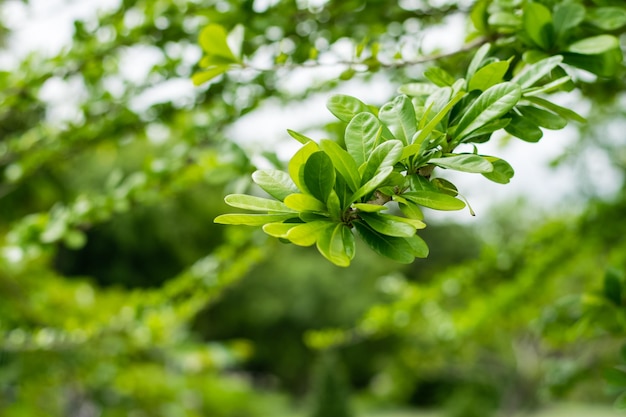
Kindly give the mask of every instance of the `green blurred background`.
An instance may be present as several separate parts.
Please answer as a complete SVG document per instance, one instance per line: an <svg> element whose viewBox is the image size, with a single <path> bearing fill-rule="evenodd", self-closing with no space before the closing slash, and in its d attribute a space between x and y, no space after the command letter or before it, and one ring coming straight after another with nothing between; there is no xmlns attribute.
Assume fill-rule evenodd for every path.
<svg viewBox="0 0 626 417"><path fill-rule="evenodd" d="M202 87L193 89L189 78L200 55L195 39L206 22L246 26L244 47L260 61L285 53L295 65L307 60L313 46L329 57L340 57L347 39L379 38L384 45L411 44L435 35L465 16L472 1L397 2L375 1L128 0L101 2L8 0L0 4L0 257L0 416L133 417L155 416L476 417L520 415L590 417L619 415L611 406L621 391L611 388L610 370L626 362L622 346L626 320L622 288L626 262L624 96L623 70L617 79L577 83L584 93L574 101L586 111L590 124L569 130L554 159L554 144L527 144L530 159L552 162L540 175L566 167L559 184L527 181L522 196L499 199L493 193L470 192L468 197L484 207L475 220L463 212L431 222L422 235L432 249L430 258L402 267L359 247L360 256L349 269L336 268L313 250L281 244L249 228L215 226L211 219L225 211L224 193L251 190L249 175L257 165L283 165L286 134L269 144L254 140L267 127L252 123L236 125L250 137L232 141L233 126L245 115L269 111L285 129L294 127L286 109L295 103L314 107L332 91L372 91L368 85L383 85L371 104L384 104L397 86L421 76L424 66L382 69L339 80L343 68L294 75L289 71L243 71L221 77ZM334 138L343 127L322 117L306 126L308 132ZM443 59L440 64L456 75L467 64L468 53ZM61 38L62 48L43 49L32 39ZM545 204L532 196L563 195Z"/></svg>

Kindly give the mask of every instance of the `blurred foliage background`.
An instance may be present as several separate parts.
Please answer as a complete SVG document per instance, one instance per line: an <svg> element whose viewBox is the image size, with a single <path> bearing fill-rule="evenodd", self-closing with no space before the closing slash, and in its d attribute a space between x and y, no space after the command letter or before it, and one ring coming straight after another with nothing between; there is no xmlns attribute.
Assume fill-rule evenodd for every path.
<svg viewBox="0 0 626 417"><path fill-rule="evenodd" d="M244 150L227 133L241 117L271 103L276 110L346 85L364 89L381 80L396 85L419 78L426 65L379 68L340 77L346 68L305 76L306 82L288 82L314 50L326 58L344 59L346 42L375 38L390 55L398 45L420 57L423 40L470 11L473 1L388 1L126 0L95 4L91 16L74 22L72 41L59 51L23 51L12 39L22 28L11 18L17 10L27 18L38 2L9 0L0 4L0 284L0 415L5 416L312 416L400 415L393 410L407 409L406 415L485 416L531 412L561 401L609 406L621 391L619 374L607 382L605 372L626 362L619 354L626 326L623 285L626 262L626 199L623 176L626 164L624 72L610 80L580 78L575 102L587 104L589 123L579 128L554 164L575 167L576 200L570 206L539 210L518 200L494 207L470 225L443 220L424 231L432 256L408 266L398 266L371 253L344 270L323 261L315 251L276 243L249 229L214 226L212 219L225 210L222 195L250 188L249 175L258 163L281 165L281 159L258 143ZM244 47L260 66L279 58L295 66L272 71L243 71L223 75L201 88L192 88L190 78L200 54L196 36L207 22L246 27ZM468 52L440 59L438 63L457 75L467 63ZM341 126L321 124L308 128L333 137ZM612 182L612 195L597 191L597 184ZM264 126L248 126L250 138ZM622 2L598 1L602 5L622 6ZM68 1L58 6L71 8L77 3Z"/></svg>

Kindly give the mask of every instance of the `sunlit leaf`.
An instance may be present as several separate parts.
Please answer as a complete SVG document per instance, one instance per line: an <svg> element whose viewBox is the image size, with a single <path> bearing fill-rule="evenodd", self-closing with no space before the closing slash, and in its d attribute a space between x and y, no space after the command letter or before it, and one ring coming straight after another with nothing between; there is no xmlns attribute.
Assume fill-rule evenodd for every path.
<svg viewBox="0 0 626 417"><path fill-rule="evenodd" d="M520 84L519 85L524 89L531 87L540 80L550 74L552 70L556 68L563 60L563 56L557 55L549 57L527 66L510 81Z"/></svg>
<svg viewBox="0 0 626 417"><path fill-rule="evenodd" d="M284 221L294 217L294 213L286 214L241 214L238 213L234 214L226 214L218 216L214 219L214 222L220 224L240 225L257 226L261 226L267 223L271 223Z"/></svg>
<svg viewBox="0 0 626 417"><path fill-rule="evenodd" d="M439 192L419 190L420 191L412 191L401 194L403 198L419 205L430 208L443 211L451 211L460 210L465 207L465 203L458 199L447 194Z"/></svg>
<svg viewBox="0 0 626 417"><path fill-rule="evenodd" d="M334 165L328 155L322 151L318 151L311 154L305 164L303 172L303 180L308 191L309 192L320 201L326 201L331 191L334 186L336 177Z"/></svg>
<svg viewBox="0 0 626 417"><path fill-rule="evenodd" d="M320 147L330 158L335 168L343 178L350 189L354 192L361 186L361 179L358 171L358 167L354 159L351 155L334 141L325 139L320 142Z"/></svg>
<svg viewBox="0 0 626 417"><path fill-rule="evenodd" d="M225 197L225 202L229 205L233 207L249 210L258 211L292 212L293 210L289 209L285 204L279 201L258 197L241 194L232 194Z"/></svg>
<svg viewBox="0 0 626 417"><path fill-rule="evenodd" d="M335 223L328 220L317 220L301 224L298 224L289 229L285 236L286 239L299 246L311 246L315 244L321 232L325 229L334 227Z"/></svg>
<svg viewBox="0 0 626 417"><path fill-rule="evenodd" d="M228 35L224 27L218 24L211 23L204 27L200 33L199 38L199 44L207 55L221 58L227 62L238 63L239 59L232 52L227 42L227 37Z"/></svg>
<svg viewBox="0 0 626 417"><path fill-rule="evenodd" d="M497 61L499 62L494 62L479 69L471 79L470 78L468 89L469 91L476 90L484 91L496 84L501 83L509 67L509 61Z"/></svg>
<svg viewBox="0 0 626 417"><path fill-rule="evenodd" d="M440 158L433 158L429 160L429 163L442 167L464 172L475 173L484 173L493 171L493 167L489 161L479 155L469 154L461 154Z"/></svg>
<svg viewBox="0 0 626 417"><path fill-rule="evenodd" d="M288 171L291 178L295 185L302 191L307 191L306 185L303 179L303 173L305 165L309 157L314 153L319 151L319 146L314 142L309 142L298 150L291 159L288 165Z"/></svg>
<svg viewBox="0 0 626 417"><path fill-rule="evenodd" d="M403 149L402 143L397 140L392 140L381 143L373 150L367 161L362 173L362 182L363 184L370 180L375 174L385 167L393 167L400 159Z"/></svg>
<svg viewBox="0 0 626 417"><path fill-rule="evenodd" d="M285 172L273 169L267 169L263 170L257 170L252 175L252 180L267 193L278 200L283 201L288 195L299 192L299 191L291 179L289 175Z"/></svg>
<svg viewBox="0 0 626 417"><path fill-rule="evenodd" d="M366 223L374 230L384 235L400 237L412 237L416 232L416 228L408 223L398 221L383 214L369 213L364 212L360 214L361 219Z"/></svg>
<svg viewBox="0 0 626 417"><path fill-rule="evenodd" d="M554 41L554 29L551 12L547 7L542 4L534 2L527 2L523 9L523 26L526 33L535 43L538 46L545 50L549 49L552 45Z"/></svg>
<svg viewBox="0 0 626 417"><path fill-rule="evenodd" d="M345 122L349 122L359 113L370 111L368 107L362 102L356 98L348 95L337 94L330 97L327 103L328 110L340 120Z"/></svg>
<svg viewBox="0 0 626 417"><path fill-rule="evenodd" d="M288 207L299 212L306 211L323 213L327 212L327 208L325 204L316 198L311 195L307 194L298 193L296 194L292 194L286 197L283 203Z"/></svg>
<svg viewBox="0 0 626 417"><path fill-rule="evenodd" d="M396 138L406 145L413 136L417 130L416 126L417 124L416 117L413 105L410 99L405 94L397 97L392 101L382 106L378 116L381 121L387 125Z"/></svg>
<svg viewBox="0 0 626 417"><path fill-rule="evenodd" d="M356 115L350 122L346 128L345 137L345 142L347 151L354 160L358 166L366 162L369 156L379 141L382 133L382 127L380 121L371 113L362 112Z"/></svg>

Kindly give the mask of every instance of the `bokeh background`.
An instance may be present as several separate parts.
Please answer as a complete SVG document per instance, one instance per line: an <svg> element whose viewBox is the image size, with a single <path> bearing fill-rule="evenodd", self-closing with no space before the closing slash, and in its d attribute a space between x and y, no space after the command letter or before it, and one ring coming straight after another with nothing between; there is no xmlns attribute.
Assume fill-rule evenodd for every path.
<svg viewBox="0 0 626 417"><path fill-rule="evenodd" d="M623 290L626 261L626 196L624 186L626 159L624 72L609 81L582 76L576 80L581 92L556 97L562 104L583 113L590 122L548 135L537 145L500 138L484 150L505 157L517 171L513 183L503 186L475 176L453 178L479 215L426 213L431 222L422 235L432 249L429 258L401 267L361 248L352 267L341 270L322 259L314 249L283 245L250 228L215 226L212 218L225 211L224 194L251 190L250 173L258 167L281 167L298 146L285 132L288 127L317 138L338 136L344 127L323 108L326 98L337 92L352 94L375 106L387 102L400 84L422 78L425 64L346 74L346 66L336 63L351 59L355 41L380 40L382 61L400 51L406 59L456 50L463 44L472 1L156 0L5 0L0 8L0 416L135 417L153 416L276 417L415 416L614 416L620 376L610 371L626 363L622 346L626 324ZM198 88L190 80L201 54L196 37L208 22L245 27L244 47L256 67L272 69L275 58L285 56L289 65L268 71L242 70L223 75ZM438 61L453 74L460 74L471 55L465 52ZM302 69L314 47L324 65Z"/></svg>

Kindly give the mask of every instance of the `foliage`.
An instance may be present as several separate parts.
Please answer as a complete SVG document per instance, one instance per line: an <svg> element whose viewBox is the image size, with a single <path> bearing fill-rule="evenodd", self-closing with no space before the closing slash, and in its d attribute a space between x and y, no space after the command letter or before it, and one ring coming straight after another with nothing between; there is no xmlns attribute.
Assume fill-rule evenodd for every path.
<svg viewBox="0 0 626 417"><path fill-rule="evenodd" d="M438 210L457 210L465 207L454 184L442 177L430 178L435 168L480 174L495 182L507 184L513 175L513 168L499 157L479 155L475 144L471 153L455 151L461 145L488 142L494 133L503 129L509 134L529 142L537 142L543 135L542 129L563 129L569 120L584 121L581 115L540 97L546 93L571 90L574 86L561 62L604 76L614 76L623 61L619 40L610 33L588 36L610 24L606 8L590 8L592 29L576 30L585 17L584 5L576 3L557 3L552 10L540 3L481 2L474 7L472 19L479 35L495 38L494 45L518 52L504 61L490 55L491 45L487 42L476 51L463 78L457 79L439 67L431 67L423 74L431 83L409 83L399 89L404 94L377 108L350 96L336 95L328 99L327 108L347 127L338 142L324 139L318 143L300 133L289 131L290 135L304 145L289 161L288 171L260 170L252 174L253 181L274 199L238 194L228 195L225 200L230 206L255 212L219 215L214 221L225 224L261 226L266 234L302 246L315 245L324 257L339 266L349 266L356 253L353 229L375 252L401 263L412 263L416 258L428 256L428 245L415 233L424 226L421 206ZM196 82L203 82L235 65L245 66L240 55L236 58L227 43L227 32L215 25L208 25L199 38L206 55L199 65L210 69L197 75ZM387 213L391 200L397 204L403 216Z"/></svg>

